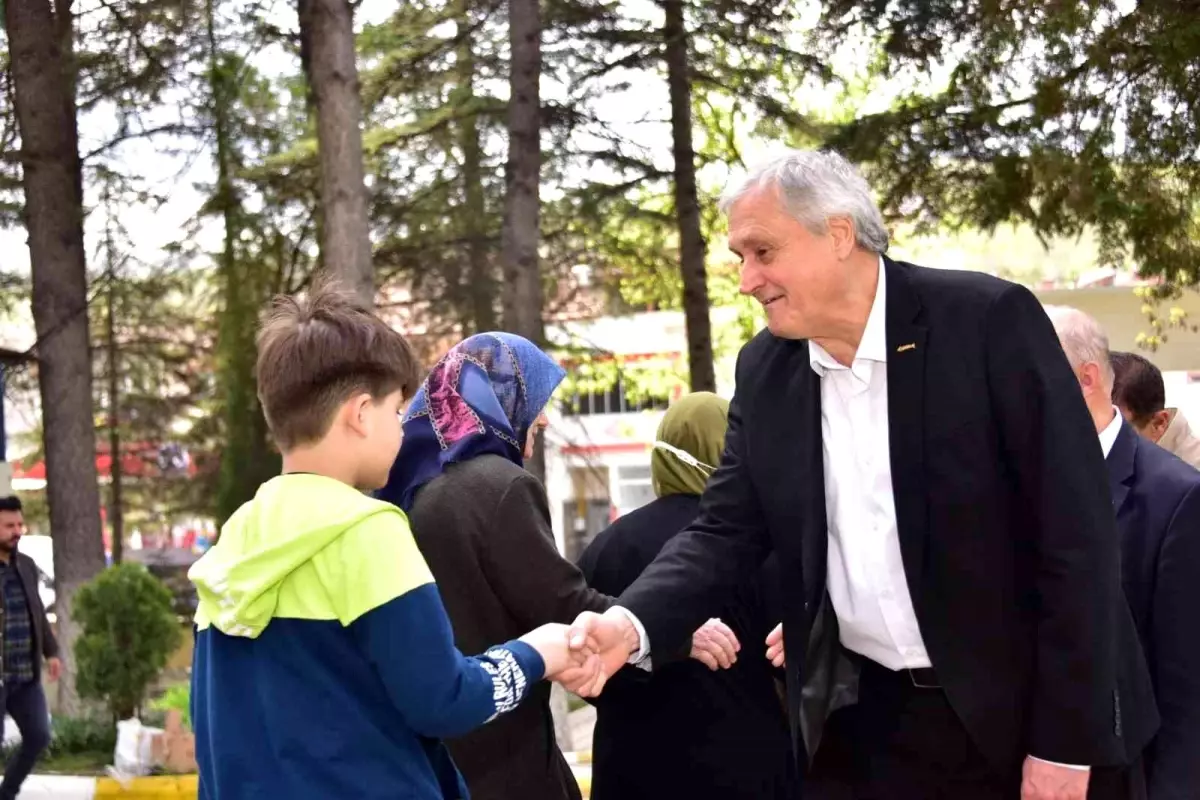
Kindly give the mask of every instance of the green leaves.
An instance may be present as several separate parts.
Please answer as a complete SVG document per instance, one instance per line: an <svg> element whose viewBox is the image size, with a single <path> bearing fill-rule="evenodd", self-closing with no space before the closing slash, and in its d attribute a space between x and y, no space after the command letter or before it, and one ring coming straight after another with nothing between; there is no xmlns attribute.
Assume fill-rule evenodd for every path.
<svg viewBox="0 0 1200 800"><path fill-rule="evenodd" d="M1200 55L1200 19L1180 2L1142 3L1129 9L1114 0L1089 3L941 2L857 3L835 0L826 7L822 34L837 43L857 28L879 36L891 71L924 67L949 56L959 60L949 87L939 94L908 93L891 110L846 124L832 143L868 165L890 217L931 228L947 222L990 230L1009 222L1027 223L1043 237L1077 235L1086 230L1097 231L1102 263L1137 269L1143 275L1194 286L1200 279L1200 254L1195 197L1200 186L1200 117L1200 83L1193 78Z"/></svg>
<svg viewBox="0 0 1200 800"><path fill-rule="evenodd" d="M76 685L81 697L104 701L115 721L136 716L150 687L181 640L181 627L172 610L171 592L140 564L121 564L107 569L77 592L74 602L74 619L83 629L75 644L77 671Z"/></svg>

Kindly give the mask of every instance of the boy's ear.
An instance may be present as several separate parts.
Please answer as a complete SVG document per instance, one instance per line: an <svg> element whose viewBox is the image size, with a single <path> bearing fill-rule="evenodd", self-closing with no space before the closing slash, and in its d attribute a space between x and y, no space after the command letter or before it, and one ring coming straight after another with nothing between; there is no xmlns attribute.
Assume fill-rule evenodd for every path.
<svg viewBox="0 0 1200 800"><path fill-rule="evenodd" d="M352 431L365 438L370 435L369 424L369 412L373 402L372 396L366 393L362 393L351 398L342 409L345 416L345 422Z"/></svg>

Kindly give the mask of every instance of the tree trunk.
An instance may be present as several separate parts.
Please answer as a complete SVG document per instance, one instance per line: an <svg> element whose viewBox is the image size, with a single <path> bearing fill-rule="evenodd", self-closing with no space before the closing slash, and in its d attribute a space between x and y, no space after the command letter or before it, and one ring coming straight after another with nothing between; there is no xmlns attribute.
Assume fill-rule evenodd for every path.
<svg viewBox="0 0 1200 800"><path fill-rule="evenodd" d="M79 633L71 608L77 589L104 568L99 486L97 481L86 267L83 238L82 185L74 95L75 79L70 34L72 24L69 0L53 8L48 0L6 0L5 11L17 119L22 143L21 158L32 275L32 312L35 321L50 522L54 545L57 626L66 669L60 685L60 711L73 715L79 708L75 690L73 645Z"/></svg>
<svg viewBox="0 0 1200 800"><path fill-rule="evenodd" d="M462 173L464 200L462 211L466 228L469 284L468 295L470 300L472 327L475 332L496 330L495 297L496 288L488 257L486 237L486 208L482 176L482 155L477 114L469 113L462 118L458 127L459 143L463 158ZM469 107L475 102L473 93L475 62L471 29L470 0L458 0L458 44L457 55L458 105Z"/></svg>
<svg viewBox="0 0 1200 800"><path fill-rule="evenodd" d="M363 159L361 102L357 69L352 7L347 0L299 0L298 8L302 42L307 43L308 80L315 99L323 213L322 255L326 270L365 302L374 303L374 280Z"/></svg>
<svg viewBox="0 0 1200 800"><path fill-rule="evenodd" d="M691 391L716 391L705 263L705 242L702 234L695 169L695 157L692 139L691 92L689 71L688 38L684 20L683 0L664 0L665 20L663 30L671 110L674 169L674 196L680 244L680 265L683 288L683 302L688 348Z"/></svg>
<svg viewBox="0 0 1200 800"><path fill-rule="evenodd" d="M116 335L116 316L117 290L116 257L111 230L111 208L106 199L105 205L106 221L107 279L106 335L108 378L108 430L110 461L110 498L108 519L111 535L111 551L112 563L119 564L123 559L123 462L121 456L120 415L120 355Z"/></svg>
<svg viewBox="0 0 1200 800"><path fill-rule="evenodd" d="M543 298L538 256L540 213L540 80L541 62L540 39L540 12L538 0L509 0L509 34L511 50L510 97L508 108L508 155L506 167L506 201L502 237L502 255L505 282L504 305L506 328L540 345L544 338L542 315Z"/></svg>
<svg viewBox="0 0 1200 800"><path fill-rule="evenodd" d="M505 327L540 346L544 345L543 294L539 265L540 185L540 107L541 33L539 0L509 0L510 76L510 98L508 106L508 156L506 166L506 195L502 239ZM544 482L544 460L540 441L537 450L527 469Z"/></svg>
<svg viewBox="0 0 1200 800"><path fill-rule="evenodd" d="M231 114L236 96L233 67L222 54L215 31L214 0L207 0L206 6L210 77L213 100L212 119L216 149L217 184L215 205L222 215L224 234L223 248L218 264L223 296L217 339L217 377L222 403L225 446L221 454L216 507L218 521L223 524L242 504L252 498L261 484L277 473L278 457L269 447L265 420L257 399L255 377L257 313L265 294L262 275L239 258L237 244L241 226L240 201L234 179L236 165Z"/></svg>

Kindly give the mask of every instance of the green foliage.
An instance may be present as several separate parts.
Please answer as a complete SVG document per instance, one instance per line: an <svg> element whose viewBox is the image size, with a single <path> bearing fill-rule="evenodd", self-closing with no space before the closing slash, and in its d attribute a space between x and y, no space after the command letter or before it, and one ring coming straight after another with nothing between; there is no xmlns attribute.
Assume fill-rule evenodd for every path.
<svg viewBox="0 0 1200 800"><path fill-rule="evenodd" d="M140 709L150 686L164 667L180 640L180 628L173 612L171 592L141 565L126 563L108 568L78 591L74 604L75 618L83 629L74 649L78 670L76 685L81 697L104 701L114 721L135 716Z"/></svg>
<svg viewBox="0 0 1200 800"><path fill-rule="evenodd" d="M180 712L183 725L191 731L191 724L190 685L185 683L172 686L158 698L150 704L150 708L158 712L176 711Z"/></svg>
<svg viewBox="0 0 1200 800"><path fill-rule="evenodd" d="M113 721L90 717L54 716L51 723L51 740L38 765L38 772L54 774L100 774L105 766L111 762L115 752L117 733ZM15 748L4 748L0 753L0 759L6 760L14 754Z"/></svg>
<svg viewBox="0 0 1200 800"><path fill-rule="evenodd" d="M825 3L823 27L832 48L863 32L878 36L882 54L877 66L884 77L911 80L945 62L953 66L945 91L905 93L888 112L863 116L844 127L831 144L870 164L872 177L892 218L909 220L926 232L946 225L991 230L1005 222L1026 223L1042 237L1075 236L1090 230L1096 232L1102 264L1136 267L1142 274L1184 286L1200 282L1200 162L1194 157L1200 146L1200 85L1193 76L1200 54L1200 15L1184 0L1130 4L1112 0L1085 3L933 2L860 3L848 0Z"/></svg>
<svg viewBox="0 0 1200 800"><path fill-rule="evenodd" d="M106 753L111 757L115 750L117 734L114 722L94 717L65 717L57 716L52 719L51 740L47 755L51 756L74 755L92 753Z"/></svg>

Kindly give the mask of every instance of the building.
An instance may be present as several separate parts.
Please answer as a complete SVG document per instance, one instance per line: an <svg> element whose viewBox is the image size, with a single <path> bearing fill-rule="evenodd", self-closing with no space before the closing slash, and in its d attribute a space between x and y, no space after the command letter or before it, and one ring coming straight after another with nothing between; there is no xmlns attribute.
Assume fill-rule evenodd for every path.
<svg viewBox="0 0 1200 800"><path fill-rule="evenodd" d="M619 382L609 392L567 397L560 391L550 412L552 424L547 434L546 485L553 526L560 550L572 561L609 521L654 499L650 481L650 452L659 422L668 403L686 390L681 379L670 394L653 402L631 402ZM557 345L587 343L606 358L620 359L626 364L655 364L664 371L686 375L686 340L682 312L666 310L555 324L548 330L548 339ZM1139 281L1103 269L1066 284L1047 283L1034 290L1044 304L1074 306L1096 317L1108 333L1113 350L1136 350L1139 333L1149 328L1142 301L1134 292ZM1155 352L1142 352L1164 371L1168 405L1181 408L1187 418L1200 422L1200 333L1175 329ZM731 397L736 347L730 347L717 358L718 393ZM1183 309L1189 319L1200 321L1200 293L1190 292L1170 305ZM729 325L736 313L733 309L713 309L714 333Z"/></svg>

